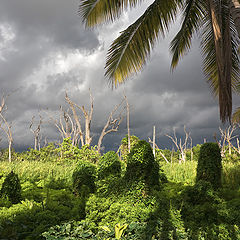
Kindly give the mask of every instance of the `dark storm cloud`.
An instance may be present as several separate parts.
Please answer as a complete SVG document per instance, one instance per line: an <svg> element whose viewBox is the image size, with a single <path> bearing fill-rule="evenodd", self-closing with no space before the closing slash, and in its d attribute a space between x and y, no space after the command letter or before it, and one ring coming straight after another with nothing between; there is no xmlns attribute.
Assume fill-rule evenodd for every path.
<svg viewBox="0 0 240 240"><path fill-rule="evenodd" d="M1 1L0 16L1 21L11 23L18 36L27 36L28 42L33 41L39 38L46 38L46 39L64 47L90 49L94 48L98 44L98 40L93 32L85 30L77 13L79 1L73 0L66 1L62 0L17 0L5 0ZM23 45L26 42L22 42Z"/></svg>
<svg viewBox="0 0 240 240"><path fill-rule="evenodd" d="M149 61L142 72L132 77L123 85L113 91L104 77L104 67L107 49L118 33L134 21L140 12L144 11L148 3L140 10L125 14L117 23L103 26L97 31L86 31L77 12L79 2L74 0L2 0L0 11L0 26L6 26L11 36L7 42L8 36L0 30L0 44L4 45L5 49L0 51L0 90L6 93L13 92L7 100L8 108L6 116L13 126L15 148L22 149L33 144L33 137L28 128L33 115L38 116L40 109L45 121L42 128L43 138L47 137L49 141L60 139L59 134L53 124L49 124L49 116L44 112L48 109L50 113L56 116L60 105L67 106L64 100L65 90L77 104L89 108L89 87L95 100L92 127L93 145L97 142L98 137L112 109L122 101L123 93L127 95L130 106L130 121L131 133L143 139L147 139L152 136L152 127L156 125L157 137L157 142L160 147L171 147L172 143L164 134L172 134L175 127L178 136L183 135L184 124L191 133L194 144L203 142L203 138L211 139L214 132L218 131L219 122L218 103L212 96L201 69L201 57L198 45L199 40L195 40L192 51L182 60L174 71L170 73L169 43L178 29L178 24L173 25L174 30L170 34L168 38L159 42L154 49ZM117 134L107 135L103 142L107 150L114 148L116 150L122 138L127 132L125 118ZM6 140L2 139L1 146L6 146Z"/></svg>
<svg viewBox="0 0 240 240"><path fill-rule="evenodd" d="M22 83L21 80L25 79L28 76L42 64L42 59L50 53L62 48L65 49L91 50L97 47L99 43L96 36L93 32L84 30L84 28L77 13L78 5L78 1L53 0L49 1L45 0L41 1L35 0L22 0L18 1L14 0L4 0L1 2L0 15L0 24L10 24L11 31L16 35L11 44L14 50L4 52L5 61L0 61L0 73L1 89L8 90L14 86L20 87Z"/></svg>

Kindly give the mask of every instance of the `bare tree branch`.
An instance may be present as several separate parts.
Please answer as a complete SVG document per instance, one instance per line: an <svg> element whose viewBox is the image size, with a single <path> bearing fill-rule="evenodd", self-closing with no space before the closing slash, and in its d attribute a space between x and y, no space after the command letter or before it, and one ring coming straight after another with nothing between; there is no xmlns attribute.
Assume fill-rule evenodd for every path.
<svg viewBox="0 0 240 240"><path fill-rule="evenodd" d="M106 123L102 131L98 140L98 142L97 149L99 153L100 153L102 141L105 135L112 132L117 132L120 125L123 119L122 113L120 112L118 116L114 119L113 118L114 113L119 109L122 104L123 104L124 100L119 104L115 106L115 107L110 114ZM108 129L109 128L111 129Z"/></svg>

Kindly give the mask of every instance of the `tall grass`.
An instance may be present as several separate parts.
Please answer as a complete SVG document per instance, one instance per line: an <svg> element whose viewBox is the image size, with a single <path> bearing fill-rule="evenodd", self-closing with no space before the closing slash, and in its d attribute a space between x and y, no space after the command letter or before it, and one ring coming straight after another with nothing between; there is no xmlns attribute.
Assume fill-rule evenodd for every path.
<svg viewBox="0 0 240 240"><path fill-rule="evenodd" d="M193 185L195 181L196 173L197 162L193 161L187 161L184 163L180 163L182 164L176 163L163 163L161 166L161 167L165 173L169 181L175 182L178 183L183 183L187 185Z"/></svg>
<svg viewBox="0 0 240 240"><path fill-rule="evenodd" d="M0 175L6 176L9 172L13 171L17 174L21 181L28 181L35 182L48 179L50 178L55 179L63 179L68 183L70 184L73 171L75 169L76 163L68 164L70 163L62 163L60 164L56 162L49 162L27 161L15 161L10 163L5 161L1 162L0 163Z"/></svg>
<svg viewBox="0 0 240 240"><path fill-rule="evenodd" d="M223 166L222 179L223 185L227 186L232 189L239 189L240 187L240 163L232 162L223 162Z"/></svg>
<svg viewBox="0 0 240 240"><path fill-rule="evenodd" d="M197 162L193 161L187 161L184 163L162 163L161 167L165 173L169 181L180 183L180 182L185 184L186 185L194 185L195 181L196 174ZM225 187L233 189L239 189L240 187L240 163L223 161L222 178L222 182Z"/></svg>
<svg viewBox="0 0 240 240"><path fill-rule="evenodd" d="M0 161L0 180L1 176L5 176L13 170L19 177L22 182L28 181L35 182L51 178L57 180L64 180L67 184L71 184L72 178L72 174L76 166L76 163L65 163L51 162L29 161L15 161L11 163L4 161ZM170 163L162 162L161 167L166 175L169 181L177 183L182 183L185 185L194 185L196 175L197 161L187 161L184 163ZM223 185L228 187L232 189L236 189L240 188L240 163L223 161L223 165L222 178Z"/></svg>

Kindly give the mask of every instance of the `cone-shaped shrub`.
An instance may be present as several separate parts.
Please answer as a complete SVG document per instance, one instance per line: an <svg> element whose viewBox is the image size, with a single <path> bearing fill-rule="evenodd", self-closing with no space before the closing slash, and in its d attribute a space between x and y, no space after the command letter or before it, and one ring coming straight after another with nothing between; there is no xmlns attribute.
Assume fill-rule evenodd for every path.
<svg viewBox="0 0 240 240"><path fill-rule="evenodd" d="M201 146L200 151L198 162L197 171L196 182L198 182L201 180L206 181L211 183L214 189L221 187L221 181L222 165L222 161L219 147L217 143L206 143Z"/></svg>
<svg viewBox="0 0 240 240"><path fill-rule="evenodd" d="M159 166L157 162L155 161L152 150L150 144L143 140L141 140L133 147L127 157L126 179L130 181L135 180L144 180L147 185L150 186L158 185L159 183Z"/></svg>
<svg viewBox="0 0 240 240"><path fill-rule="evenodd" d="M15 174L12 170L6 177L2 185L1 191L0 193L1 196L8 197L9 201L10 201L14 204L19 203L21 200L21 186L20 181L17 174Z"/></svg>
<svg viewBox="0 0 240 240"><path fill-rule="evenodd" d="M89 193L94 193L96 186L95 187L96 171L96 166L93 164L89 162L85 161L79 161L79 163L75 170L74 171L72 176L73 182L73 189L75 194L81 196L81 197L85 197L89 195Z"/></svg>
<svg viewBox="0 0 240 240"><path fill-rule="evenodd" d="M101 179L105 178L111 175L120 176L121 174L121 163L117 154L113 151L109 151L100 158L98 172L98 178Z"/></svg>

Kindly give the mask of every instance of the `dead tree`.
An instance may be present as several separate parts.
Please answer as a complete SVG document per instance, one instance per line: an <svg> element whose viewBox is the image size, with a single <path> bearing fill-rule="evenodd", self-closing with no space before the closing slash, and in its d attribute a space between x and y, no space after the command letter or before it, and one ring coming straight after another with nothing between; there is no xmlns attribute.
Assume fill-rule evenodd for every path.
<svg viewBox="0 0 240 240"><path fill-rule="evenodd" d="M119 109L123 102L123 100L120 104L115 106L115 107L110 114L104 127L102 130L102 131L98 140L98 142L97 149L99 153L100 153L102 141L105 135L112 132L117 132L120 125L123 119L122 113L120 112L118 116L115 118L113 118L114 113Z"/></svg>
<svg viewBox="0 0 240 240"><path fill-rule="evenodd" d="M156 133L155 130L155 126L153 126L153 154L155 158L155 144L156 146L155 141L155 137Z"/></svg>
<svg viewBox="0 0 240 240"><path fill-rule="evenodd" d="M127 121L128 137L128 150L130 154L131 146L131 142L130 138L131 140L130 136L131 138L130 133L130 108L128 100L125 94L124 97L126 103L127 117Z"/></svg>
<svg viewBox="0 0 240 240"><path fill-rule="evenodd" d="M41 134L40 136L41 125L43 122L42 117L40 114L39 117L40 118L38 123L35 129L33 129L34 122L35 116L33 116L31 121L30 124L29 128L34 135L34 150L37 150L37 147L40 152L41 144Z"/></svg>
<svg viewBox="0 0 240 240"><path fill-rule="evenodd" d="M149 137L149 143L151 143L152 144L154 148L159 150L159 153L168 164L170 162L168 160L162 152L160 148L159 148L155 142L156 141L152 141Z"/></svg>
<svg viewBox="0 0 240 240"><path fill-rule="evenodd" d="M60 114L59 119L53 118L55 117L50 116L50 121L52 121L60 133L63 141L64 138L71 138L72 142L72 145L77 146L79 143L79 136L76 124L73 120L71 115L69 113L69 109L65 110L64 109L61 105L60 108Z"/></svg>
<svg viewBox="0 0 240 240"><path fill-rule="evenodd" d="M12 159L11 152L13 142L12 129L11 130L12 126L10 123L9 124L3 114L7 109L6 103L5 102L8 95L5 97L4 95L1 100L0 113L1 122L0 123L0 127L5 133L7 137L8 141L8 147L9 157L9 161L10 163Z"/></svg>
<svg viewBox="0 0 240 240"><path fill-rule="evenodd" d="M186 154L188 142L190 134L190 131L189 134L186 130L185 125L184 127L185 139L182 143L182 139L180 137L179 141L177 138L175 128L174 131L174 135L172 136L166 134L166 136L170 138L175 145L178 150L179 150L180 154L180 156L179 161L181 162L185 162L186 160Z"/></svg>
<svg viewBox="0 0 240 240"><path fill-rule="evenodd" d="M92 138L90 134L91 124L93 112L93 98L91 92L90 93L90 110L86 110L84 106L80 106L73 102L66 93L65 98L65 99L68 103L69 104L72 111L75 122L77 126L78 131L80 138L82 146L88 144L86 145L90 145L92 140ZM85 121L85 133L84 135L83 133L81 123L81 119L79 115L77 113L76 108L81 111L84 115ZM84 136L85 134L85 139L84 140Z"/></svg>
<svg viewBox="0 0 240 240"><path fill-rule="evenodd" d="M228 127L224 129L223 130L220 126L219 129L221 136L221 138L218 142L215 134L215 139L217 142L221 150L221 156L224 157L225 155L226 149L227 151L226 144L228 144L228 148L229 154L230 156L232 152L231 153L232 148L238 152L240 152L236 147L234 147L231 141L237 137L237 135L233 136L233 134L237 127L237 126L236 122L235 124L231 125ZM238 140L237 143L238 145Z"/></svg>

